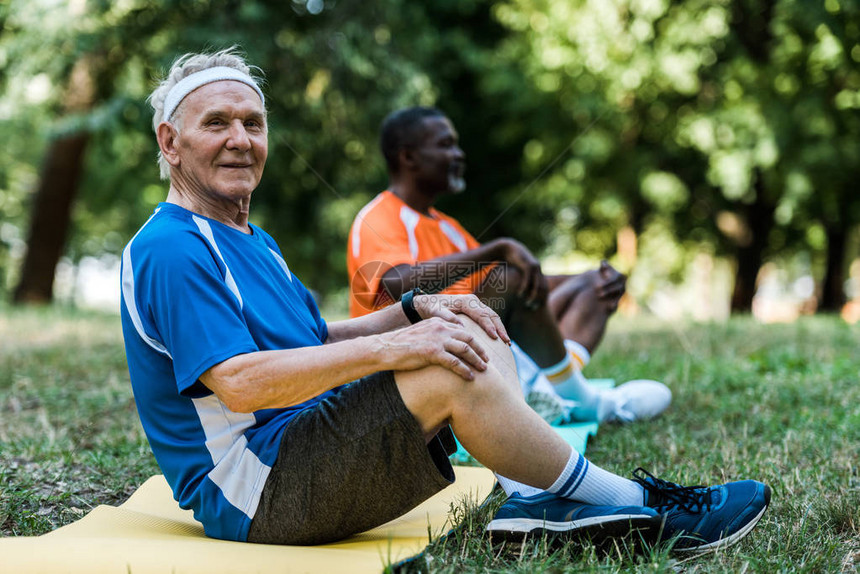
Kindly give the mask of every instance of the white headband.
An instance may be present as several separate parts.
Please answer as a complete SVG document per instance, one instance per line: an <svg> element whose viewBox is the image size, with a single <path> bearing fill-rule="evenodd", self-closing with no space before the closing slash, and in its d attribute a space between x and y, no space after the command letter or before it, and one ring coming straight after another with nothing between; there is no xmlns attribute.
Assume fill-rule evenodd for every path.
<svg viewBox="0 0 860 574"><path fill-rule="evenodd" d="M188 94L202 86L217 81L231 80L241 82L253 88L265 106L264 96L257 84L250 76L234 68L221 66L205 69L194 73L182 79L169 90L164 102L164 108L163 121L170 121L172 115L178 106Z"/></svg>

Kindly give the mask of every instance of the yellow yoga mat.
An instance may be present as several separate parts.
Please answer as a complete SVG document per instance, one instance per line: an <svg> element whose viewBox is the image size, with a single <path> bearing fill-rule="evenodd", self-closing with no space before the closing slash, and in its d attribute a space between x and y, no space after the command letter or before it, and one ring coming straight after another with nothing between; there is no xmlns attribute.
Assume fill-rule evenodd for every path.
<svg viewBox="0 0 860 574"><path fill-rule="evenodd" d="M217 540L206 537L200 524L194 520L191 512L179 509L163 476L154 476L147 481L120 507L99 506L82 519L43 536L0 539L0 574L68 573L93 574L111 573L124 574L208 574L381 572L385 567L420 553L429 541L428 534L435 536L447 532L452 526L448 513L451 505L467 499L479 504L489 495L496 481L488 469L457 466L455 483L402 517L379 527L337 543L310 547L261 545Z"/></svg>

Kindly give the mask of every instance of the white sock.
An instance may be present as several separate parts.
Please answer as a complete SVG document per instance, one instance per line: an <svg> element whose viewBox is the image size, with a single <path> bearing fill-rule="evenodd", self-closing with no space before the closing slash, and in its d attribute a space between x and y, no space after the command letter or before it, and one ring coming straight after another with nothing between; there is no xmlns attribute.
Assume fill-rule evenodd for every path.
<svg viewBox="0 0 860 574"><path fill-rule="evenodd" d="M633 505L640 506L644 504L644 492L642 487L635 482L609 472L591 463L579 453L572 449L570 458L561 474L547 490L562 497L594 505L603 505L622 506Z"/></svg>
<svg viewBox="0 0 860 574"><path fill-rule="evenodd" d="M541 371L553 385L554 389L561 397L578 403L573 413L578 420L596 420L600 396L597 390L591 387L578 369L574 369L570 354L566 354L562 361Z"/></svg>
<svg viewBox="0 0 860 574"><path fill-rule="evenodd" d="M544 491L538 488L527 485L507 478L497 473L494 473L500 485L508 496L516 492L523 496L530 496L542 493Z"/></svg>
<svg viewBox="0 0 860 574"><path fill-rule="evenodd" d="M590 361L590 351L578 342L568 339L564 339L564 344L573 361L574 368L581 371L587 366Z"/></svg>

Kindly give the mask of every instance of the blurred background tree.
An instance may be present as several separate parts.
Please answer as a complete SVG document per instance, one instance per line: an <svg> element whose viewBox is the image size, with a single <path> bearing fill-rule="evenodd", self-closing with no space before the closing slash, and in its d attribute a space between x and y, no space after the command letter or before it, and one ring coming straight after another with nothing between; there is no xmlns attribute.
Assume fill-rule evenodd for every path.
<svg viewBox="0 0 860 574"><path fill-rule="evenodd" d="M378 125L388 112L409 104L437 105L452 117L469 159L469 192L439 206L462 220L482 241L500 235L516 235L538 252L563 256L574 251L594 259L612 256L623 267L648 267L672 280L681 281L701 251L733 262L732 310L749 311L761 266L804 257L819 286L819 309L839 308L860 210L856 192L860 162L860 12L857 1L829 0L812 5L794 0L529 0L348 3L322 0L265 1L75 0L13 0L0 6L0 122L6 134L0 166L0 292L20 302L46 302L52 298L58 259L76 263L87 257L117 257L125 243L167 192L154 164L156 149L145 99L157 78L181 53L238 45L264 70L270 118L270 157L263 183L255 196L252 219L275 235L295 271L322 295L341 292L346 284L344 252L348 227L359 208L386 185L385 173L376 142Z"/></svg>
<svg viewBox="0 0 860 574"><path fill-rule="evenodd" d="M565 166L537 184L528 201L557 215L551 229L564 243L591 251L614 252L613 237L626 225L639 237L652 226L670 230L677 243L705 244L736 263L732 310L750 311L758 271L766 260L808 250L823 261L821 308L832 310L841 305L849 230L858 222L857 184L860 149L858 114L860 43L857 3L830 0L822 5L788 1L653 0L560 2L520 0L496 5L496 16L518 34L508 39L505 55L523 63L529 83L548 94L536 113L542 120L523 156L535 174L552 158ZM684 269L689 260L682 256L677 263Z"/></svg>

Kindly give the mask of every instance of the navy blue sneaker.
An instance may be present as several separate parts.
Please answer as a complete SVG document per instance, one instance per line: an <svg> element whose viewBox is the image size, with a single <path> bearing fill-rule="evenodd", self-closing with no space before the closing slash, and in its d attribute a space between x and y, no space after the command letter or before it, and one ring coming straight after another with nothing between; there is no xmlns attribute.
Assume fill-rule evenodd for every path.
<svg viewBox="0 0 860 574"><path fill-rule="evenodd" d="M493 539L511 542L522 542L529 534L541 537L590 540L595 546L610 538L614 539L637 535L638 540L651 544L657 541L662 525L662 518L655 510L641 506L628 506L624 507L591 505L562 498L548 492L526 497L513 492L486 528Z"/></svg>
<svg viewBox="0 0 860 574"><path fill-rule="evenodd" d="M678 537L674 550L681 553L698 554L712 551L732 545L748 534L762 517L769 503L771 495L769 487L763 483L751 480L733 482L718 486L683 486L656 478L641 467L633 472L634 480L644 487L646 505L658 511L666 519L662 540Z"/></svg>

